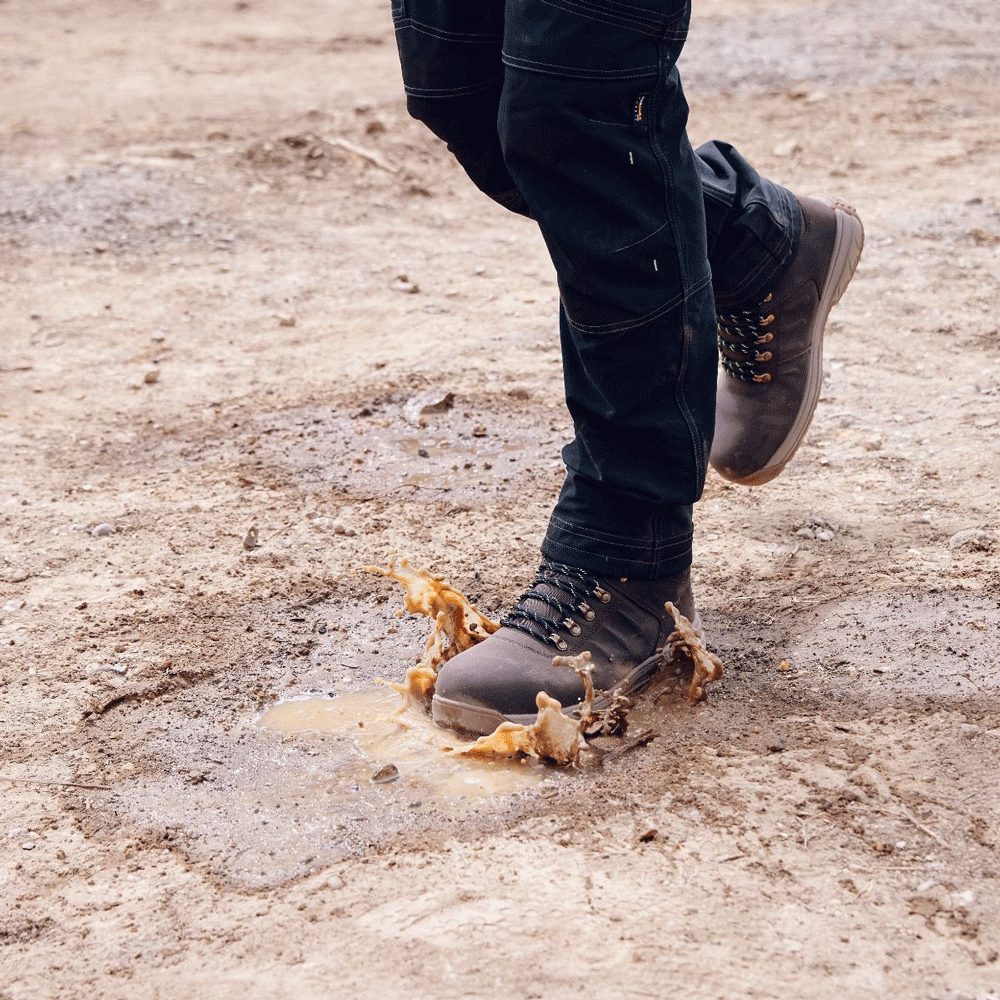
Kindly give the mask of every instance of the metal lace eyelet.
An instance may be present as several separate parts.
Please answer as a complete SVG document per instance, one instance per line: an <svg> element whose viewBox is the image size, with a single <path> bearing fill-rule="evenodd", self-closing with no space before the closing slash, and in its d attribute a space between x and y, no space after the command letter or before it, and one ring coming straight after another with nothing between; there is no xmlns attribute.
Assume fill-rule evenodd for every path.
<svg viewBox="0 0 1000 1000"><path fill-rule="evenodd" d="M578 604L578 611L585 616L586 621L593 621L596 616L594 611L585 603Z"/></svg>
<svg viewBox="0 0 1000 1000"><path fill-rule="evenodd" d="M760 337L756 338L755 343L760 344L764 344L771 343L774 339L774 334L770 332Z"/></svg>
<svg viewBox="0 0 1000 1000"><path fill-rule="evenodd" d="M593 594L600 599L602 603L609 603L611 599L611 595L599 586L594 588Z"/></svg>
<svg viewBox="0 0 1000 1000"><path fill-rule="evenodd" d="M758 324L760 327L764 327L768 326L774 322L775 318L774 314L769 314L769 315L760 319Z"/></svg>
<svg viewBox="0 0 1000 1000"><path fill-rule="evenodd" d="M567 643L555 634L551 634L549 638L559 651L565 651L568 647Z"/></svg>
<svg viewBox="0 0 1000 1000"><path fill-rule="evenodd" d="M581 628L576 622L569 618L567 618L562 623L565 628L574 636L578 636L581 632Z"/></svg>
<svg viewBox="0 0 1000 1000"><path fill-rule="evenodd" d="M773 356L772 352L767 351L765 352L759 352L755 353L755 362L766 362L772 360Z"/></svg>
<svg viewBox="0 0 1000 1000"><path fill-rule="evenodd" d="M763 374L753 376L753 381L757 383L766 383L771 381L771 376L768 372Z"/></svg>

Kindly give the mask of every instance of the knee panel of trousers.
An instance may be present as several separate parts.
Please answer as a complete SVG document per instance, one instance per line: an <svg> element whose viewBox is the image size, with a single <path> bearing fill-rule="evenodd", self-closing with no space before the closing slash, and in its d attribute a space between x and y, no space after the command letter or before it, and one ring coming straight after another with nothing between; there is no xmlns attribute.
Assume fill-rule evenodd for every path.
<svg viewBox="0 0 1000 1000"><path fill-rule="evenodd" d="M460 0L392 0L392 10L404 86L407 94L414 97L435 98L473 94L502 82L503 70L501 55L503 12L501 0L469 4Z"/></svg>
<svg viewBox="0 0 1000 1000"><path fill-rule="evenodd" d="M667 43L667 54L675 58L686 35L690 11L690 0L526 0L512 0L508 4L504 37L504 58L507 64L525 70L599 80L633 79L658 72L663 62L663 43Z"/></svg>

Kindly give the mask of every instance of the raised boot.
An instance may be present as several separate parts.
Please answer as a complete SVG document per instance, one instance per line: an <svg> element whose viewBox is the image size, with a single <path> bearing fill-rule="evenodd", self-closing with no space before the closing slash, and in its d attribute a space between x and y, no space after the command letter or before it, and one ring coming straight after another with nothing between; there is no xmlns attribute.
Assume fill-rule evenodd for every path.
<svg viewBox="0 0 1000 1000"><path fill-rule="evenodd" d="M801 198L802 230L797 251L782 279L763 300L719 315L719 345L721 358L716 409L716 430L709 461L722 477L747 486L761 485L776 477L796 452L810 424L821 391L823 335L829 312L842 296L855 271L862 252L864 236L862 224L854 208L833 198Z"/></svg>
<svg viewBox="0 0 1000 1000"><path fill-rule="evenodd" d="M655 580L596 578L579 569L544 560L530 588L520 597L496 633L444 664L438 675L432 706L433 720L442 726L475 734L489 734L506 720L529 725L536 717L536 695L543 690L571 713L583 700L583 686L575 671L552 666L553 656L569 656L590 650L594 666L593 681L597 691L631 695L649 684L662 667L663 659L659 654L675 624L663 605L669 600L699 629L688 569L676 576ZM599 696L594 707L605 708L611 699Z"/></svg>

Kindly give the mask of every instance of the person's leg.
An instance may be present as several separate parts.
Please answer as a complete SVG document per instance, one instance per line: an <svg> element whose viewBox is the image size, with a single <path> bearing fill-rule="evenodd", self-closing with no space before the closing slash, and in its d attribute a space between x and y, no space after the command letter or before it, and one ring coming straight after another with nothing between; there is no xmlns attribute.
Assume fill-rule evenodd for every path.
<svg viewBox="0 0 1000 1000"><path fill-rule="evenodd" d="M686 138L687 109L675 65L686 31L690 5L682 0L647 0L641 7L612 0L507 0L503 57L507 67L499 114L500 143L507 169L546 242L557 273L566 396L576 436L563 452L568 475L543 544L543 564L533 584L505 617L502 630L443 666L432 710L440 724L488 732L504 719L533 719L539 689L570 705L583 693L574 674L551 666L553 654L591 651L598 689L638 690L662 665L658 654L673 626L665 601L696 620L689 581L692 506L703 488L712 433L716 366L716 318L708 264L700 166Z"/></svg>
<svg viewBox="0 0 1000 1000"><path fill-rule="evenodd" d="M444 724L486 732L504 718L528 719L540 688L569 703L580 699L574 676L551 668L553 652L593 651L598 687L638 689L660 665L656 652L672 625L662 611L665 599L696 618L688 577L691 549L691 504L700 495L713 431L716 310L755 302L798 262L800 245L810 244L809 265L826 266L807 230L807 214L791 194L759 177L733 148L715 143L692 155L685 133L687 111L674 64L686 31L688 7L678 0L646 0L642 7L610 0L508 0L505 14L451 8L455 0L394 0L397 32L410 111L443 138L479 187L505 207L537 219L557 269L562 302L560 319L567 397L577 436L564 452L568 476L544 541L542 569L496 635L444 666L434 704L434 717ZM506 76L501 88L493 60L504 25ZM491 107L499 100L499 141Z"/></svg>
<svg viewBox="0 0 1000 1000"><path fill-rule="evenodd" d="M543 547L544 556L598 574L652 579L684 571L691 559L691 507L703 488L712 433L716 363L715 324L698 164L686 136L687 108L675 64L687 30L689 4L681 0L647 0L641 7L612 0L508 0L504 55L507 70L498 123L505 162L545 240L557 272L561 302L560 323L566 398L574 422L575 440L563 451L568 475Z"/></svg>

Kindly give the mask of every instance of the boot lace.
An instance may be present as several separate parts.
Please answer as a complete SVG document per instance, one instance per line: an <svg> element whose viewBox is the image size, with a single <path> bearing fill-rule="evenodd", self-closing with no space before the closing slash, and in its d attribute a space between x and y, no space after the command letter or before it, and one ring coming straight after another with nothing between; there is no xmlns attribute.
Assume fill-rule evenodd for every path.
<svg viewBox="0 0 1000 1000"><path fill-rule="evenodd" d="M774 340L774 334L768 328L775 320L774 314L769 312L767 307L774 297L769 293L759 306L753 309L718 315L718 341L722 365L727 374L742 381L764 383L771 381L771 374L761 370L760 366L772 360L773 351L759 349Z"/></svg>
<svg viewBox="0 0 1000 1000"><path fill-rule="evenodd" d="M569 647L560 631L577 637L581 631L581 626L574 616L581 616L586 622L595 619L595 612L587 602L595 598L603 603L611 601L611 595L600 586L599 582L579 569L547 560L543 560L534 580L501 621L502 626L515 629L552 646L561 652Z"/></svg>

